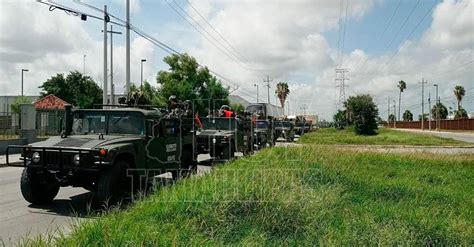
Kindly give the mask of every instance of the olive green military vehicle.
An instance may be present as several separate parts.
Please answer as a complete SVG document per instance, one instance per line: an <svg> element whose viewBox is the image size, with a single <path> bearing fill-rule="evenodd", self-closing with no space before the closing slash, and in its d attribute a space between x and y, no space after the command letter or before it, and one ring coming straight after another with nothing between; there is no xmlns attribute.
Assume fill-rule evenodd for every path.
<svg viewBox="0 0 474 247"><path fill-rule="evenodd" d="M162 173L171 172L175 178L193 171L197 168L197 154L193 151L194 139L192 128L192 119L169 114L166 110L133 108L128 108L66 110L64 121L65 128L60 136L52 137L44 141L24 146L8 146L7 151L7 164L9 150L16 149L21 149L23 161L21 165L13 165L24 167L21 179L21 193L26 200L33 204L43 204L51 202L57 194L60 187L67 186L82 187L93 192L95 205L100 205L106 201L113 202L122 198L126 192L134 191L143 182L143 178L151 178Z"/></svg>
<svg viewBox="0 0 474 247"><path fill-rule="evenodd" d="M276 138L274 136L273 120L264 120L258 119L256 120L255 121L255 127L253 132L254 134L254 145L258 148L256 149L260 149L267 146L274 146Z"/></svg>
<svg viewBox="0 0 474 247"><path fill-rule="evenodd" d="M293 122L286 120L276 120L274 122L275 136L275 140L280 137L285 139L285 140L289 142L293 142L295 137L295 131Z"/></svg>
<svg viewBox="0 0 474 247"><path fill-rule="evenodd" d="M241 118L208 117L200 119L202 127L196 136L198 153L205 154L209 152L210 156L218 160L229 160L234 158L235 152L241 152L245 155L249 154L253 151L252 128L251 120L245 117Z"/></svg>

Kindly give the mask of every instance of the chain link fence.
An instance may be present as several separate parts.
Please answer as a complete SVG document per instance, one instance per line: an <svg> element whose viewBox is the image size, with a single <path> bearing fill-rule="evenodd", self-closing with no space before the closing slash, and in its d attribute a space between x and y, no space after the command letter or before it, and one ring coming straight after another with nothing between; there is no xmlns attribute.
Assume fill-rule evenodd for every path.
<svg viewBox="0 0 474 247"><path fill-rule="evenodd" d="M59 131L60 120L64 115L64 110L50 110L48 111L37 111L36 114L36 128L38 132L38 137L40 138L45 137L54 136L59 134L58 129Z"/></svg>
<svg viewBox="0 0 474 247"><path fill-rule="evenodd" d="M0 139L13 139L18 138L20 121L19 118L19 114L18 114L11 112L0 112Z"/></svg>

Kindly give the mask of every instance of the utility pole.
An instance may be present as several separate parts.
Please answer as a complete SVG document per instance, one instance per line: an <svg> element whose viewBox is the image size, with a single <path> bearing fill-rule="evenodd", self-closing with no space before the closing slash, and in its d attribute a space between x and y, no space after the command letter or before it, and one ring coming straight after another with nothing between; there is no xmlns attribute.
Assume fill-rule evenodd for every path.
<svg viewBox="0 0 474 247"><path fill-rule="evenodd" d="M146 59L141 59L141 80L140 78L141 84L140 83L141 87L140 87L142 90L143 86L143 63L146 62Z"/></svg>
<svg viewBox="0 0 474 247"><path fill-rule="evenodd" d="M130 0L126 0L126 84L125 93L128 99L128 95L130 88Z"/></svg>
<svg viewBox="0 0 474 247"><path fill-rule="evenodd" d="M422 87L422 106L421 123L421 130L424 130L424 84L429 83L423 79L425 78L422 78L422 81L420 82Z"/></svg>
<svg viewBox="0 0 474 247"><path fill-rule="evenodd" d="M395 115L396 111L396 102L397 101L393 100L393 105L394 119L394 128L396 128L396 122L397 120Z"/></svg>
<svg viewBox="0 0 474 247"><path fill-rule="evenodd" d="M83 57L83 75L85 75L85 70L86 58L86 54L84 54Z"/></svg>
<svg viewBox="0 0 474 247"><path fill-rule="evenodd" d="M108 86L107 77L108 79L107 70L108 66L107 65L107 22L108 19L107 14L107 5L104 5L104 27L103 31L104 35L103 40L103 56L104 54L103 63L103 105L107 105L108 103Z"/></svg>
<svg viewBox="0 0 474 247"><path fill-rule="evenodd" d="M303 110L303 116L306 116L306 111L307 107L308 106L304 105L300 108Z"/></svg>
<svg viewBox="0 0 474 247"><path fill-rule="evenodd" d="M269 79L271 78L267 75L266 81L265 78L263 82L265 82L268 84L264 85L268 88L267 89L268 102L270 105L270 82L274 80L273 79Z"/></svg>
<svg viewBox="0 0 474 247"><path fill-rule="evenodd" d="M429 113L429 131L431 131L431 118L432 120L431 111L431 96L429 91L428 104L429 102L429 110L430 108Z"/></svg>
<svg viewBox="0 0 474 247"><path fill-rule="evenodd" d="M435 102L436 112L436 130L439 131L440 126L439 126L440 124L439 119L440 121L439 110L439 106L440 104L438 96L438 84L433 84L434 87L436 87L436 98Z"/></svg>
<svg viewBox="0 0 474 247"><path fill-rule="evenodd" d="M29 70L27 69L22 69L21 72L21 95L23 98L24 94L24 72L29 72Z"/></svg>
<svg viewBox="0 0 474 247"><path fill-rule="evenodd" d="M122 34L121 32L113 31L113 27L111 24L111 30L106 32L110 34L110 74L111 72L110 79L111 79L110 84L111 88L110 89L111 92L110 97L110 104L114 105L115 103L115 87L113 77L113 35L116 34Z"/></svg>
<svg viewBox="0 0 474 247"><path fill-rule="evenodd" d="M259 85L255 83L254 85L257 89L257 103L259 103Z"/></svg>
<svg viewBox="0 0 474 247"><path fill-rule="evenodd" d="M388 125L386 126L390 127L390 96L388 96L388 104L387 113L388 111L387 116L387 123Z"/></svg>

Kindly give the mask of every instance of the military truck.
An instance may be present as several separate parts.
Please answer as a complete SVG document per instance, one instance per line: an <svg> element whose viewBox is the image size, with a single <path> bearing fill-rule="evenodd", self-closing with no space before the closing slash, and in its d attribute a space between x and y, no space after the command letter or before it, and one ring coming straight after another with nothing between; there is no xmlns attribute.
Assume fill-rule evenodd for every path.
<svg viewBox="0 0 474 247"><path fill-rule="evenodd" d="M275 135L274 137L276 142L277 137L278 138L283 138L288 142L293 142L295 137L295 133L294 126L293 122L288 120L275 120L274 123Z"/></svg>
<svg viewBox="0 0 474 247"><path fill-rule="evenodd" d="M287 119L293 123L294 127L294 131L296 135L302 136L305 132L305 125L306 121L304 116L300 115L291 115L293 116L288 116Z"/></svg>
<svg viewBox="0 0 474 247"><path fill-rule="evenodd" d="M245 111L249 113L249 114L256 115L258 119L272 119L280 117L283 115L283 108L278 106L273 105L268 103L252 103L247 106Z"/></svg>
<svg viewBox="0 0 474 247"><path fill-rule="evenodd" d="M255 123L255 127L253 132L254 134L254 144L258 150L259 149L260 149L267 146L274 146L275 142L273 123L273 121L269 120L265 120L257 119L253 122Z"/></svg>
<svg viewBox="0 0 474 247"><path fill-rule="evenodd" d="M244 117L240 118L232 117L234 118L216 117L200 118L201 126L200 132L199 130L196 136L198 153L203 154L209 153L210 156L218 160L229 160L234 158L235 152L241 152L245 155L249 154L253 151L252 128L251 119Z"/></svg>
<svg viewBox="0 0 474 247"><path fill-rule="evenodd" d="M22 146L8 146L7 151L7 164L11 166L20 166L24 168L21 178L21 192L25 200L33 204L45 204L51 202L57 194L60 187L69 186L82 187L94 193L93 201L95 205L100 205L106 201L113 202L121 199L126 192L133 192L143 181L143 177L148 178L162 173L171 172L174 178L191 173L197 169L197 155L193 150L194 135L192 128L192 120L171 114L165 110L133 108L129 107L109 109L86 109L72 110L67 106L63 124L65 128L60 136L55 136L44 141ZM21 149L21 158L23 162L18 165L9 163L8 155L11 149Z"/></svg>

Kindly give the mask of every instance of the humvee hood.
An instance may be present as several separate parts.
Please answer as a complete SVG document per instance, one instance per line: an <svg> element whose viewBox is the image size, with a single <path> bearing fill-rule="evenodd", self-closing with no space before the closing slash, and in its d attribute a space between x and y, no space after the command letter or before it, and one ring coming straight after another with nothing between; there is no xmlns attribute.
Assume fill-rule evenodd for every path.
<svg viewBox="0 0 474 247"><path fill-rule="evenodd" d="M231 135L236 131L230 130L204 130L199 133L198 132L198 136L222 136Z"/></svg>
<svg viewBox="0 0 474 247"><path fill-rule="evenodd" d="M40 142L32 143L31 146L35 147L58 147L77 148L92 149L101 147L106 145L117 144L123 142L129 143L130 141L139 140L142 138L138 136L106 136L105 134L103 139L99 139L99 135L74 135L63 138L58 136L52 137L44 141Z"/></svg>

